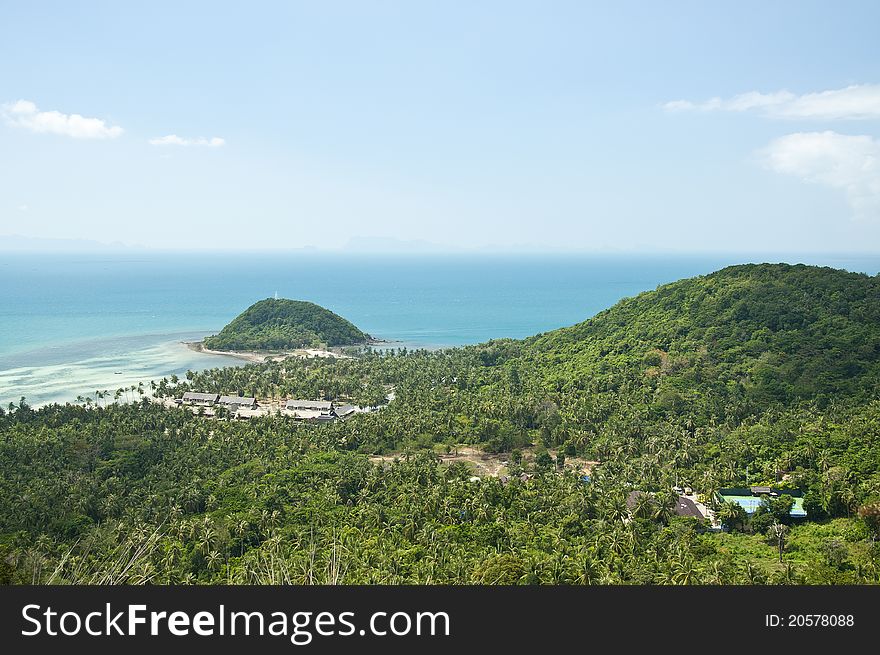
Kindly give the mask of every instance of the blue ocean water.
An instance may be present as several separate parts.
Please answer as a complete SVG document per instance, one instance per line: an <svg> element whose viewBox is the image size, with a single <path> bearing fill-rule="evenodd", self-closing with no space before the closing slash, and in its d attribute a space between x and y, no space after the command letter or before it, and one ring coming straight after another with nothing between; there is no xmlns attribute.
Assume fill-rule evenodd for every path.
<svg viewBox="0 0 880 655"><path fill-rule="evenodd" d="M344 316L371 335L411 347L433 348L474 343L502 337L523 337L579 322L627 297L677 279L704 274L734 263L769 261L804 262L875 274L880 270L879 256L628 255L454 255L396 256L295 253L289 254L193 254L189 253L63 254L0 253L0 400L4 405L25 395L32 404L70 400L96 391L210 367L241 364L240 360L193 352L180 344L215 332L253 302L273 295L316 302Z"/></svg>

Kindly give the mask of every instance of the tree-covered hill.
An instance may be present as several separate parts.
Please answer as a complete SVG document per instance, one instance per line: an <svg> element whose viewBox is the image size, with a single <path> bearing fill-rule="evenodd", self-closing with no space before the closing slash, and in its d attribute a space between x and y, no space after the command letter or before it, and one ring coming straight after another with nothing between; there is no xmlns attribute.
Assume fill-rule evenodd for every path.
<svg viewBox="0 0 880 655"><path fill-rule="evenodd" d="M23 402L0 414L0 581L216 583L231 582L606 584L880 583L880 278L807 266L747 265L677 282L626 300L580 324L519 341L503 340L438 352L398 350L343 359L299 358L197 372L156 382L152 391L158 398L177 397L186 390L242 393L263 399L320 397L384 408L343 421L311 426L278 414L247 420L213 419L151 403L30 408ZM709 504L720 487L772 486L802 493L808 521L794 524L784 511L729 519L730 533L707 532L705 522L675 516L673 485L690 486ZM453 452L462 443L502 455L509 479L486 477L475 484L465 463L441 464L436 455ZM244 315L231 333L263 337L274 330L273 305L292 301L263 301L253 323ZM767 536L770 521L788 531L784 548ZM597 462L586 484L572 460ZM630 514L625 501L634 490L649 499ZM395 453L373 465L367 455Z"/></svg>
<svg viewBox="0 0 880 655"><path fill-rule="evenodd" d="M563 389L576 388L587 380L619 384L624 377L651 393L659 405L687 404L717 414L726 413L720 402L742 414L808 399L825 403L836 398L867 398L876 392L880 383L880 278L838 270L800 265L766 264L733 266L705 276L678 281L621 302L585 322L531 338L521 346L520 366L536 369Z"/></svg>
<svg viewBox="0 0 880 655"><path fill-rule="evenodd" d="M311 302L269 298L255 303L224 327L218 335L208 337L203 341L206 347L219 350L279 350L315 346L335 346L361 344L369 341L369 336L357 328L350 322L329 310Z"/></svg>

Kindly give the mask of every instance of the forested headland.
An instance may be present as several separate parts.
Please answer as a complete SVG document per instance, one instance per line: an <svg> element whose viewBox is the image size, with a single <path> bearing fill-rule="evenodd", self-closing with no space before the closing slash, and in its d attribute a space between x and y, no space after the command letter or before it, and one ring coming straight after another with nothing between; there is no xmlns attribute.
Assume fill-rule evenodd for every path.
<svg viewBox="0 0 880 655"><path fill-rule="evenodd" d="M294 358L155 381L151 392L160 399L192 390L273 398L316 398L377 406L393 390L395 399L381 410L318 426L271 415L245 421L211 418L152 402L52 405L35 411L23 400L0 415L0 581L19 583L92 583L675 584L880 583L880 277L798 265L745 265L670 284L621 302L581 324L517 341L505 340L436 352L400 350L342 359ZM807 520L793 520L779 503L768 502L752 516L715 502L718 488L763 485L802 494ZM441 464L440 457L465 443L504 456L506 475L476 480L466 463ZM675 485L689 486L716 510L726 529L712 532L705 521L674 515ZM587 480L571 461L596 461ZM641 499L634 508L625 502L634 490Z"/></svg>
<svg viewBox="0 0 880 655"><path fill-rule="evenodd" d="M313 347L346 346L366 343L371 338L347 320L329 310L311 302L271 298L254 303L222 329L219 334L206 337L203 343L208 348L216 350L259 351Z"/></svg>

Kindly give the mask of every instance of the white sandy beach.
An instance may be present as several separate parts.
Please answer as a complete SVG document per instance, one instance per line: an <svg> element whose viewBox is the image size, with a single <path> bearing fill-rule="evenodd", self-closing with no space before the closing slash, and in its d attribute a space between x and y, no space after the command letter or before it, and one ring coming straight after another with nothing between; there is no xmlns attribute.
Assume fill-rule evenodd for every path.
<svg viewBox="0 0 880 655"><path fill-rule="evenodd" d="M350 358L350 356L337 352L319 349L309 348L275 352L241 351L224 351L208 349L200 342L182 342L189 348L195 352L211 355L217 355L241 359L253 363L262 363L268 361L280 361L288 357L309 358Z"/></svg>

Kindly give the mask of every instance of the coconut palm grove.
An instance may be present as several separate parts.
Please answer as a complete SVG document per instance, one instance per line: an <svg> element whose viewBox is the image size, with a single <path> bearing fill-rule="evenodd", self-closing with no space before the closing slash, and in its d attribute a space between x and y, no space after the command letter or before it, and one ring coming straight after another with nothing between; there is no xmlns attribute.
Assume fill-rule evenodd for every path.
<svg viewBox="0 0 880 655"><path fill-rule="evenodd" d="M294 358L154 380L148 392L33 408L23 399L0 412L0 581L5 583L210 584L721 584L877 584L880 571L880 278L827 268L769 264L736 266L666 285L623 301L580 324L527 338L435 351L360 347L339 358ZM377 408L317 425L276 412L245 419L166 403L188 391L251 396L264 403L281 398L303 398ZM724 489L763 490L750 510L725 498ZM710 517L676 511L682 494L709 510ZM363 340L361 332L342 318L334 323ZM498 464L490 473L474 465L483 457ZM299 342L313 335L277 329Z"/></svg>

